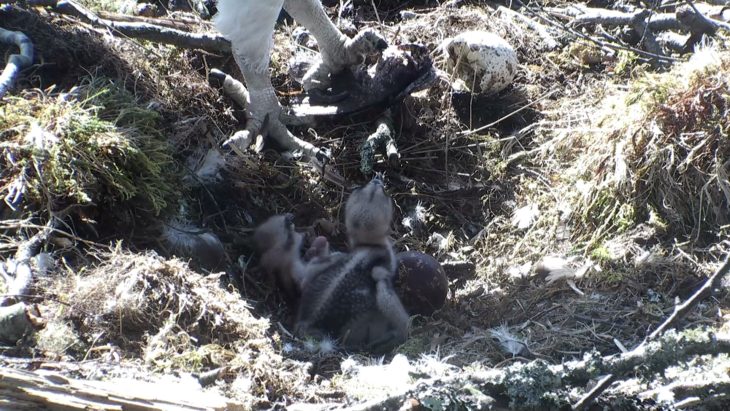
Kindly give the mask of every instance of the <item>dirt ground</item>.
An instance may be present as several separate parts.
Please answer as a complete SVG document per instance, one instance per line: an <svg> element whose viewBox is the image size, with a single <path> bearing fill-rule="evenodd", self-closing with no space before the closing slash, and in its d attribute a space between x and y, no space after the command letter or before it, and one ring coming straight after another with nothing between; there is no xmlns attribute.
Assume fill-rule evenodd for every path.
<svg viewBox="0 0 730 411"><path fill-rule="evenodd" d="M409 341L384 359L346 352L312 352L312 342L291 335L293 312L259 269L250 237L256 225L274 213L292 212L298 227L312 235L327 235L335 248L344 248L342 213L347 191L322 179L305 161L269 150L238 155L220 148L221 142L244 125L244 113L207 78L214 67L242 78L230 54L178 48L121 37L43 9L0 8L0 27L26 32L36 46L36 63L21 76L18 85L0 105L0 188L6 200L0 207L0 255L9 263L20 244L51 220L58 222L33 263L39 274L27 301L38 306L47 326L0 351L3 366L31 369L54 363L55 370L77 378L94 379L122 376L154 381L159 375L218 372L209 387L244 408L284 408L296 403L347 404L372 398L417 379L476 369L500 369L535 359L551 364L582 358L586 353L616 354L636 346L707 278L729 251L730 140L727 33L720 33L705 53L712 64L680 55L673 68L658 68L626 52L613 53L551 27L556 49L522 22L496 11L496 2L399 2L358 2L339 18L379 29L391 43L421 43L429 49L438 68L444 59L437 49L443 40L466 30L489 30L505 38L516 49L521 66L511 87L491 97L451 91L449 78L405 99L395 110L400 167L393 168L379 155L373 171L383 172L396 207L393 236L397 251L420 250L436 256L449 276L449 297L444 307L429 317L414 316ZM375 116L368 114L291 129L294 133L333 151L333 166L351 186L370 180L359 170L361 141L374 130ZM291 37L294 25L277 25L271 74L282 104L303 91L287 74L287 60L297 49ZM680 328L725 329L730 301L722 286L680 322ZM23 145L36 126L69 142L41 154ZM187 249L172 246L205 232L221 241L222 255L191 240ZM214 178L200 177L206 155L216 155L226 163ZM402 377L387 365L402 361L401 353L418 371ZM190 21L189 30L212 30L210 23L177 13ZM7 200L18 180L27 186L20 201ZM69 171L63 164L80 159L99 165ZM404 221L418 210L421 227L413 230ZM546 278L546 256L561 267ZM380 371L366 367L383 363Z"/></svg>

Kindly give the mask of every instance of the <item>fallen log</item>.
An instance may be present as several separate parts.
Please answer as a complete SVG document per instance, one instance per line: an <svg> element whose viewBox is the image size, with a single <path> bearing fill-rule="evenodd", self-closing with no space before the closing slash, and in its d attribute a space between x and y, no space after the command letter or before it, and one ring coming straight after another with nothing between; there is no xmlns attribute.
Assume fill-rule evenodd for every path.
<svg viewBox="0 0 730 411"><path fill-rule="evenodd" d="M185 48L197 48L213 52L227 53L231 50L230 42L218 33L193 33L173 28L142 22L130 22L110 20L101 18L86 7L72 0L27 0L23 3L16 0L0 0L0 4L25 3L30 6L43 7L50 7L53 11L78 18L94 27L107 29L118 35L172 45Z"/></svg>
<svg viewBox="0 0 730 411"><path fill-rule="evenodd" d="M177 409L184 410L218 410L241 409L244 406L211 391L204 391L195 380L180 380L172 382L162 381L150 382L128 379L114 379L106 381L90 380L82 380L66 377L56 372L30 371L0 367L0 409L28 410L47 409L82 410L118 410L122 409L139 410Z"/></svg>

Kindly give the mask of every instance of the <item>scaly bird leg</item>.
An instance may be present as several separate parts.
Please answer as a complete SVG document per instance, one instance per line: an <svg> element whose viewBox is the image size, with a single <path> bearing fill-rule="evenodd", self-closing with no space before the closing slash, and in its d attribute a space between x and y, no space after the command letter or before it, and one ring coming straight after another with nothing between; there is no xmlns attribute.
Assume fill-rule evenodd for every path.
<svg viewBox="0 0 730 411"><path fill-rule="evenodd" d="M330 21L323 8L320 0L285 0L284 9L299 23L308 29L316 39L320 50L321 60L308 71L303 80L303 85L306 90L325 89L330 85L330 75L338 73L346 67L361 63L368 54L381 51L387 47L387 43L381 35L370 29L363 30L351 39L345 35Z"/></svg>
<svg viewBox="0 0 730 411"><path fill-rule="evenodd" d="M265 135L275 139L283 148L302 151L327 175L325 166L329 159L328 153L292 135L281 121L282 111L273 89L268 68L273 41L272 35L276 20L282 7L296 20L310 30L319 43L322 60L308 72L304 80L305 90L326 89L329 85L331 74L336 73L348 66L361 62L367 54L384 49L387 45L384 39L373 30L365 30L352 39L340 32L328 18L319 0L219 0L215 22L220 32L231 41L234 56L242 72L248 88L249 96L246 129L235 134L227 143L241 150L246 149L256 136ZM329 178L341 181L341 177L329 172Z"/></svg>
<svg viewBox="0 0 730 411"><path fill-rule="evenodd" d="M329 160L328 153L291 134L281 120L282 110L274 91L268 69L273 42L272 35L275 23L285 0L220 0L218 4L218 13L215 17L216 26L223 35L231 41L234 58L241 70L248 89L248 97L245 109L247 120L246 129L235 134L225 142L237 151L245 150L258 135L267 136L278 142L282 148L289 150L298 150L308 157L316 167L334 182L341 182L341 177L331 171L328 173L324 166Z"/></svg>

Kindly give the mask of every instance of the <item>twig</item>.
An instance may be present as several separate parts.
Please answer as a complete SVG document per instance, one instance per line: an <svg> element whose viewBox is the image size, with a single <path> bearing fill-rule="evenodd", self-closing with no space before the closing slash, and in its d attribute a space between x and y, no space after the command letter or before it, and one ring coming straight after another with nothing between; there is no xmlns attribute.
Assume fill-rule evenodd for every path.
<svg viewBox="0 0 730 411"><path fill-rule="evenodd" d="M557 89L550 90L538 98L523 106L518 109L511 112L495 121L475 129L459 132L458 135L462 136L466 136L470 135L475 134L491 127L501 122L526 109L531 107L556 93L559 90Z"/></svg>
<svg viewBox="0 0 730 411"><path fill-rule="evenodd" d="M380 118L376 121L377 126L376 131L368 136L364 142L360 150L361 160L360 171L364 174L368 174L372 172L374 161L375 153L378 148L384 148L389 162L391 166L395 167L399 164L400 155L397 150L394 139L394 130L390 110L386 110Z"/></svg>
<svg viewBox="0 0 730 411"><path fill-rule="evenodd" d="M649 10L642 10L642 11L633 15L631 21L631 26L640 37L645 50L653 54L664 57L665 55L658 43L647 21L651 13Z"/></svg>
<svg viewBox="0 0 730 411"><path fill-rule="evenodd" d="M0 100L14 84L21 70L31 65L33 61L33 45L30 39L24 33L12 31L0 28L0 43L11 44L16 45L20 50L20 54L11 54L7 63L0 76Z"/></svg>
<svg viewBox="0 0 730 411"><path fill-rule="evenodd" d="M500 13L514 20L518 20L522 22L537 33L542 38L547 50L552 50L558 47L559 44L548 31L545 26L522 14L503 6L499 6L497 10Z"/></svg>
<svg viewBox="0 0 730 411"><path fill-rule="evenodd" d="M710 294L712 289L718 287L723 278L730 270L730 253L726 258L722 266L710 277L704 283L689 299L682 304L676 306L672 314L658 327L647 337L647 341L652 341L659 337L668 329L675 326L676 322L685 316L702 300ZM641 345L647 344L645 340Z"/></svg>
<svg viewBox="0 0 730 411"><path fill-rule="evenodd" d="M730 270L730 253L723 264L686 302L675 307L674 312L638 346L626 355L636 355L644 351L649 342L654 341L664 334L668 329L672 327L703 299L711 292L711 290L719 285L723 278ZM588 393L572 406L572 410L582 410L606 389L615 379L614 374L608 374Z"/></svg>
<svg viewBox="0 0 730 411"><path fill-rule="evenodd" d="M614 382L616 377L612 374L608 374L601 379L595 386L578 401L572 406L572 410L583 410L586 406L592 402L602 393Z"/></svg>

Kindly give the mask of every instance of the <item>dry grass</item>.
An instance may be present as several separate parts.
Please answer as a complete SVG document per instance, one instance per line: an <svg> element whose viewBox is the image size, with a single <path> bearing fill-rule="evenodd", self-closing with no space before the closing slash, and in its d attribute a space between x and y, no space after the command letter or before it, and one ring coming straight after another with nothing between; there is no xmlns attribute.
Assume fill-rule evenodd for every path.
<svg viewBox="0 0 730 411"><path fill-rule="evenodd" d="M596 247L607 237L625 231L641 222L647 222L663 233L682 236L701 243L714 242L728 223L726 210L730 201L730 188L727 175L730 168L730 152L727 145L728 125L727 121L729 90L727 79L729 57L726 53L709 49L696 54L690 62L682 64L666 74L645 74L633 81L629 89L615 89L609 92L574 132L549 143L572 148L561 153L573 163L562 181L575 187L570 202L584 240L589 240L588 249Z"/></svg>
<svg viewBox="0 0 730 411"><path fill-rule="evenodd" d="M119 247L92 255L98 262L77 273L68 271L44 281L40 286L45 295L41 308L49 317L49 325L37 335L35 347L43 356L79 361L98 361L102 363L117 361L140 363L147 368L160 373L180 372L197 373L226 366L223 378L234 397L252 406L298 392L297 396L306 395L307 365L286 359L278 352L278 338L268 319L254 317L251 305L232 290L224 288L225 278L218 275L204 277L190 270L186 263L173 259L164 259L153 254L133 254ZM236 393L234 388L241 384L248 384L246 392ZM57 338L63 332L64 339Z"/></svg>

